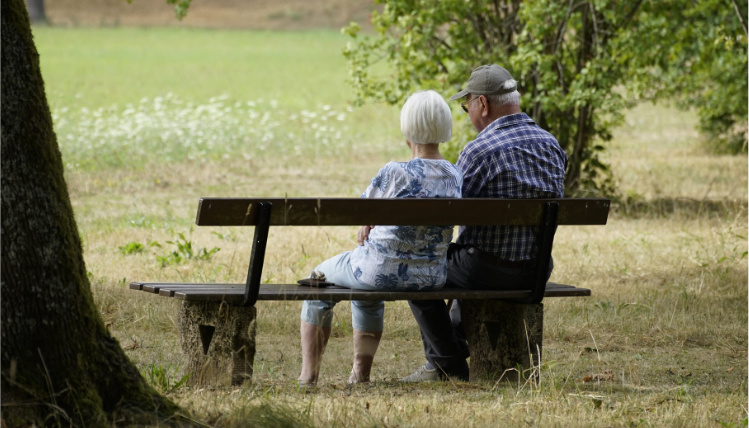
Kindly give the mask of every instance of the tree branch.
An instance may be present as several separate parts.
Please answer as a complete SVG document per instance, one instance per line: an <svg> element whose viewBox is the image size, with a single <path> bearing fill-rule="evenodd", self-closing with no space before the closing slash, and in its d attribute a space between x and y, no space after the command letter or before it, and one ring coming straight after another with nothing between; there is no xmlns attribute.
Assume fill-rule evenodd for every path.
<svg viewBox="0 0 749 428"><path fill-rule="evenodd" d="M566 27L571 15L573 8L573 1L575 0L570 0L568 8L566 15L559 28L557 33L556 44L553 52L555 55L558 51L562 43L562 39L565 31L566 31Z"/></svg>
<svg viewBox="0 0 749 428"><path fill-rule="evenodd" d="M435 61L445 74L449 74L449 70L442 61L437 54L437 45L442 45L448 48L448 50L452 50L451 49L450 45L441 38L435 35L431 37L429 44L434 56L432 60Z"/></svg>
<svg viewBox="0 0 749 428"><path fill-rule="evenodd" d="M592 2L589 4L591 19L593 26L593 32L592 36L593 42L596 54L599 50L600 46L599 35L599 31L597 22L596 17L596 12L595 7Z"/></svg>
<svg viewBox="0 0 749 428"><path fill-rule="evenodd" d="M745 18L742 15L739 7L736 0L731 0L739 20L745 33L745 35L749 35L747 31L747 26Z"/></svg>
<svg viewBox="0 0 749 428"><path fill-rule="evenodd" d="M483 43L484 47L487 51L491 51L491 43L484 30L484 27L480 16L468 13L467 15L468 19L472 22L474 29L475 33Z"/></svg>
<svg viewBox="0 0 749 428"><path fill-rule="evenodd" d="M434 40L435 39L442 45L450 51L452 51L452 48L450 44L444 39L438 36L434 36Z"/></svg>
<svg viewBox="0 0 749 428"><path fill-rule="evenodd" d="M615 27L613 33L615 33L627 27L632 21L634 17L634 16L641 5L643 1L644 0L638 0L627 16L623 21L622 25Z"/></svg>
<svg viewBox="0 0 749 428"><path fill-rule="evenodd" d="M564 68L559 59L556 62L558 73L558 77L560 85L565 96L568 92L568 91L565 84L564 73Z"/></svg>

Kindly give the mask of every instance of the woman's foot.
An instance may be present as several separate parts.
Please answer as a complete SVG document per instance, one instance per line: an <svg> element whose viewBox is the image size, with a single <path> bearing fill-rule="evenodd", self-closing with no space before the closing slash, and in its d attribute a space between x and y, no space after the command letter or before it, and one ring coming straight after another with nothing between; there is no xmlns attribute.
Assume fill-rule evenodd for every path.
<svg viewBox="0 0 749 428"><path fill-rule="evenodd" d="M361 375L357 375L353 369L352 371L349 378L347 382L348 384L352 384L369 383L370 381L368 374L366 377L365 377Z"/></svg>
<svg viewBox="0 0 749 428"><path fill-rule="evenodd" d="M323 354L331 332L331 327L320 327L316 325L302 321L300 328L302 355L302 369L299 377L297 381L298 385L307 387L316 385L318 378Z"/></svg>
<svg viewBox="0 0 749 428"><path fill-rule="evenodd" d="M353 334L353 347L354 351L353 368L348 383L362 383L370 381L370 374L375 354L382 336L382 331L376 332L371 332L354 329Z"/></svg>
<svg viewBox="0 0 749 428"><path fill-rule="evenodd" d="M297 387L300 389L307 389L314 388L316 387L316 383L306 381L299 379L296 382Z"/></svg>

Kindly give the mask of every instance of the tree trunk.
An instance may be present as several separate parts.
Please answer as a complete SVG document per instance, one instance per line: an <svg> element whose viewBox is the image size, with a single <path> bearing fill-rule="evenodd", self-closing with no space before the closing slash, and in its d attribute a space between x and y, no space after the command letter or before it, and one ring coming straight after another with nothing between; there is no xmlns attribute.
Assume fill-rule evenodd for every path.
<svg viewBox="0 0 749 428"><path fill-rule="evenodd" d="M29 18L23 0L3 0L1 4L2 46L1 94L2 98L1 140L2 190L2 263L1 267L2 315L2 426L41 425L99 426L116 424L181 423L174 417L179 408L151 388L128 359L115 339L108 333L94 304L83 258L81 244L63 173L63 166L52 124L39 65L39 57L32 39Z"/></svg>
<svg viewBox="0 0 749 428"><path fill-rule="evenodd" d="M524 304L508 302L501 300L462 300L461 305L462 320L470 348L470 382L489 380L495 382L502 380L514 382L537 381L542 350L543 332L543 304Z"/></svg>

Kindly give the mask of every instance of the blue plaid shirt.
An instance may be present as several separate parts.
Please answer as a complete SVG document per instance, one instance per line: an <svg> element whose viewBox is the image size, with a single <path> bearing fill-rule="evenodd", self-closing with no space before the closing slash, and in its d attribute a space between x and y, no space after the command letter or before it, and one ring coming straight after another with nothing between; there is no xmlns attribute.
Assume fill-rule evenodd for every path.
<svg viewBox="0 0 749 428"><path fill-rule="evenodd" d="M476 139L468 143L459 156L457 165L463 173L462 198L562 198L564 191L564 178L568 158L555 138L540 127L523 112L499 118L479 133ZM532 259L537 251L535 243L537 227L503 226L460 226L457 243L473 246L507 261L518 261Z"/></svg>

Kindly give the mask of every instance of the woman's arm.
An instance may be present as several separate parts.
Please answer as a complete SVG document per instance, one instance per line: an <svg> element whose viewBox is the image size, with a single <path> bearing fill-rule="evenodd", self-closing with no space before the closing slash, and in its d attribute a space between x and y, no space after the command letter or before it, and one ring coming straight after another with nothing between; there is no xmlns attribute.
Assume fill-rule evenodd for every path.
<svg viewBox="0 0 749 428"><path fill-rule="evenodd" d="M357 234L357 241L360 246L364 246L364 241L368 240L370 231L372 229L376 226L373 225L364 225L366 226L361 226Z"/></svg>
<svg viewBox="0 0 749 428"><path fill-rule="evenodd" d="M399 175L398 164L391 162L382 167L376 176L372 179L370 184L360 197L365 198L384 198L393 197L395 188L400 187L403 183L401 178L402 174ZM357 241L359 245L364 245L364 241L368 240L370 232L375 226L373 225L363 225L359 230L357 234Z"/></svg>

